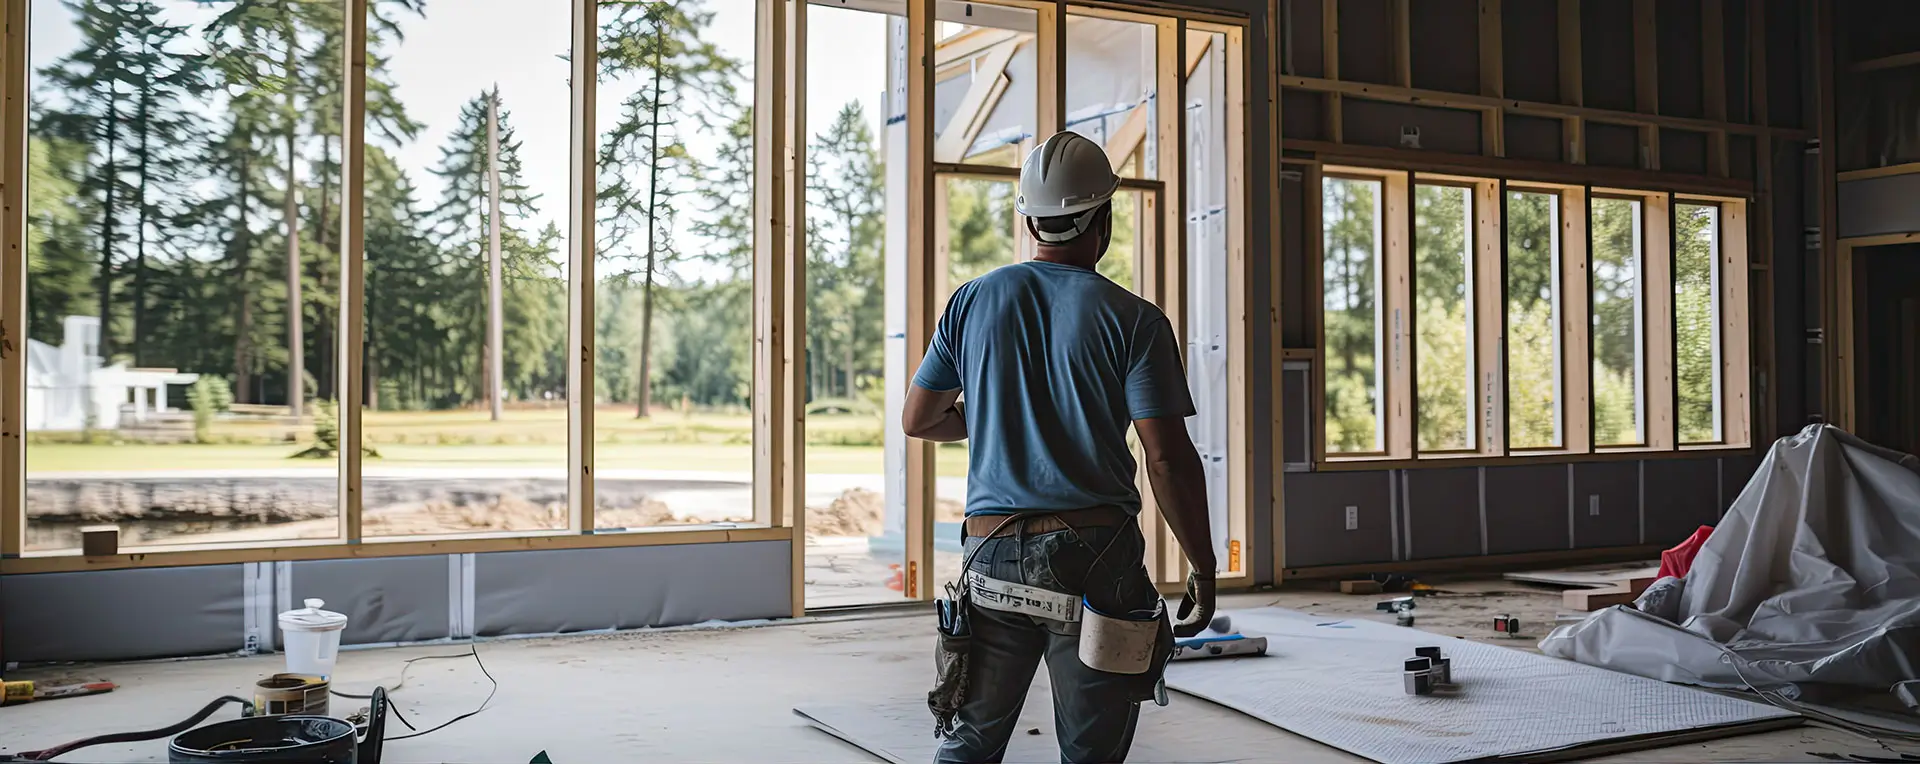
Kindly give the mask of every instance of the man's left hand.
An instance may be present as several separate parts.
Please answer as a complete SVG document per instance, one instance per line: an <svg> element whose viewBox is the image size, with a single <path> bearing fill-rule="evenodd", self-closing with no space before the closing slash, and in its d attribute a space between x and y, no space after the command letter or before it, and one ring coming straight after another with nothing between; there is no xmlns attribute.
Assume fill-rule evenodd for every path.
<svg viewBox="0 0 1920 764"><path fill-rule="evenodd" d="M1178 606L1173 630L1176 638L1191 638L1207 628L1212 620L1216 607L1216 582L1212 575L1203 576L1196 571L1190 573L1187 581L1185 596Z"/></svg>

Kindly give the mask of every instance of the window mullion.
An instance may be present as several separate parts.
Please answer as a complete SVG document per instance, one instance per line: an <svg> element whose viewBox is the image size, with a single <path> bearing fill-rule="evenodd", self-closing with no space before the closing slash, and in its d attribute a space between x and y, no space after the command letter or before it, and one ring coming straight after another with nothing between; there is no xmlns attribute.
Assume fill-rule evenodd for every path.
<svg viewBox="0 0 1920 764"><path fill-rule="evenodd" d="M1413 458L1415 441L1414 336L1411 279L1413 268L1411 173L1394 173L1384 178L1383 186L1385 193L1382 258L1385 269L1385 308L1383 314L1389 339L1387 351L1389 366L1383 415L1388 417L1386 452L1393 458Z"/></svg>
<svg viewBox="0 0 1920 764"><path fill-rule="evenodd" d="M1474 303L1473 329L1475 396L1477 421L1470 425L1476 436L1476 449L1482 456L1501 456L1507 453L1506 375L1505 194L1505 181L1475 181L1473 202L1474 236L1471 282Z"/></svg>
<svg viewBox="0 0 1920 764"><path fill-rule="evenodd" d="M1593 448L1591 379L1593 344L1591 338L1592 323L1590 263L1587 188L1579 187L1561 190L1558 203L1560 212L1559 287L1560 311L1558 328L1562 351L1558 360L1562 369L1561 406L1562 415L1561 448L1578 453L1590 452Z"/></svg>
<svg viewBox="0 0 1920 764"><path fill-rule="evenodd" d="M1673 220L1671 194L1659 193L1647 196L1644 215L1645 305L1647 369L1646 406L1647 410L1646 445L1653 450L1673 450L1676 442L1675 326Z"/></svg>

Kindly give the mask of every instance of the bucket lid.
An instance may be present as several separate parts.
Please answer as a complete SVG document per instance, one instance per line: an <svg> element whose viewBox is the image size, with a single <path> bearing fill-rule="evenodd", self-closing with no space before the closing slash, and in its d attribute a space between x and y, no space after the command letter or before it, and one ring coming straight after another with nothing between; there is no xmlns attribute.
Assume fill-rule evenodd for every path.
<svg viewBox="0 0 1920 764"><path fill-rule="evenodd" d="M316 598L304 599L305 608L287 611L279 614L279 622L283 630L308 631L325 631L343 629L349 618L341 613L323 610L324 601Z"/></svg>

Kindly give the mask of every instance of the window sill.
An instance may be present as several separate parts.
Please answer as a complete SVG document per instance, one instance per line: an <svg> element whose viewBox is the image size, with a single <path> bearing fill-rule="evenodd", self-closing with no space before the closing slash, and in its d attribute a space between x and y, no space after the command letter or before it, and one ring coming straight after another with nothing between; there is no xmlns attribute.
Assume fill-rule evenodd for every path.
<svg viewBox="0 0 1920 764"><path fill-rule="evenodd" d="M71 549L34 552L16 558L0 560L0 574L18 574L268 562L390 557L444 554L696 544L792 539L792 528L755 525L693 525L582 534L562 531L423 537L388 537L349 544L334 540L279 542L272 545L178 545L129 549L113 555L86 557Z"/></svg>
<svg viewBox="0 0 1920 764"><path fill-rule="evenodd" d="M1485 456L1476 454L1432 455L1409 459L1385 457L1328 459L1313 464L1313 472L1377 471L1395 469L1426 469L1600 462L1657 459L1687 459L1752 454L1752 447L1713 444L1698 446L1686 446L1675 449L1653 449L1644 447L1610 448L1589 453L1565 450L1522 452L1501 456Z"/></svg>

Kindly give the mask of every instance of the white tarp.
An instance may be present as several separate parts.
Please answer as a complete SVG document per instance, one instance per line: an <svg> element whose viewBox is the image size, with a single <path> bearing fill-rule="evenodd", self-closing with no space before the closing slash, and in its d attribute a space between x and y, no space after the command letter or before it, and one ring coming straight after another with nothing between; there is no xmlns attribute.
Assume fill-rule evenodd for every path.
<svg viewBox="0 0 1920 764"><path fill-rule="evenodd" d="M1556 629L1540 645L1548 655L1667 681L1726 688L1760 687L1798 696L1802 683L1841 685L1885 691L1898 681L1920 678L1920 475L1920 459L1871 445L1840 430L1817 424L1777 442L1706 543L1684 579L1664 579L1655 586L1666 590L1664 606L1654 605L1656 589L1642 602L1653 614L1621 606L1600 611L1581 622Z"/></svg>

